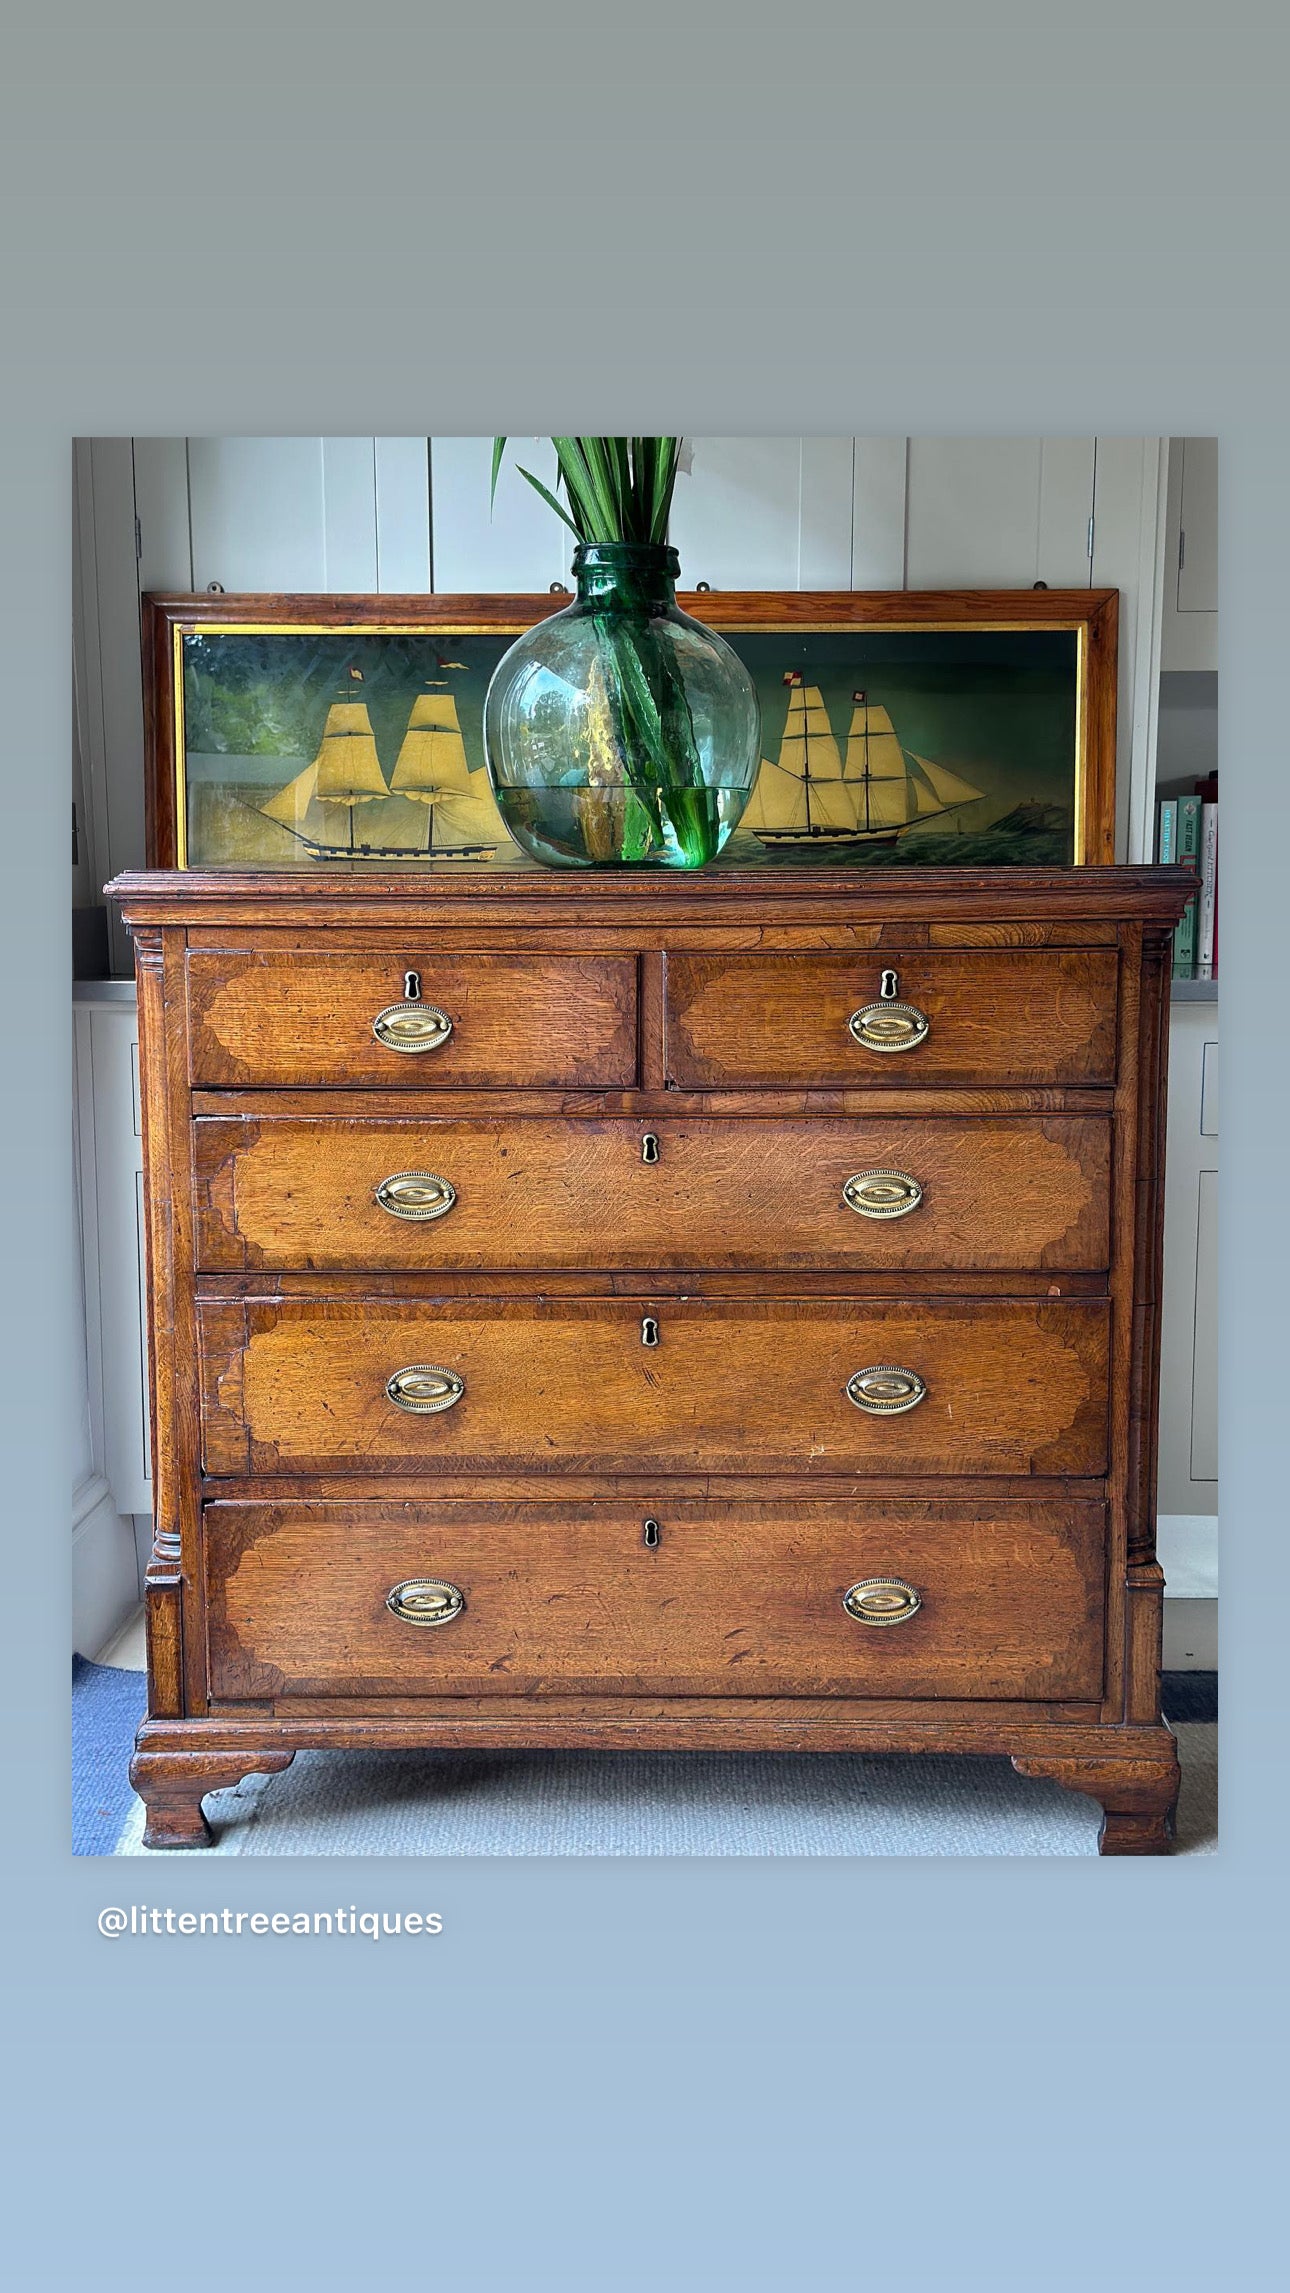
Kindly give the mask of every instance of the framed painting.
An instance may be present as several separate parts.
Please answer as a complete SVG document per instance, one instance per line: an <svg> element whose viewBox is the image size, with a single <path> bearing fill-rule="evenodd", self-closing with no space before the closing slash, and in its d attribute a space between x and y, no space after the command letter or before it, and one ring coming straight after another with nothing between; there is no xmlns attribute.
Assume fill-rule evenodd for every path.
<svg viewBox="0 0 1290 2293"><path fill-rule="evenodd" d="M1014 592L683 593L677 603L721 632L750 668L762 703L763 764L749 807L716 866L1063 866L1114 860L1117 591ZM492 670L517 633L568 603L566 596L153 596L144 600L148 861L153 867L324 870L342 864L469 870L535 866L508 837L484 767L483 701Z"/></svg>

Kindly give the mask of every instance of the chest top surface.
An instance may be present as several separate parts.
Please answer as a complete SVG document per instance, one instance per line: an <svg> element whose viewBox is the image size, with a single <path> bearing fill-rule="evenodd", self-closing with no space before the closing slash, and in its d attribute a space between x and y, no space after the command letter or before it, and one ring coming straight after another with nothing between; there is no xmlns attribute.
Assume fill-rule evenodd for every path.
<svg viewBox="0 0 1290 2293"><path fill-rule="evenodd" d="M382 871L342 864L324 874L160 871L122 873L107 888L129 924L398 927L435 925L670 931L726 925L884 927L933 920L989 923L1134 922L1172 929L1195 882L1190 870L1168 867L1090 867L1050 870L881 867L860 872L832 867L740 869L718 866L694 875L622 871L499 870L462 877L445 869Z"/></svg>

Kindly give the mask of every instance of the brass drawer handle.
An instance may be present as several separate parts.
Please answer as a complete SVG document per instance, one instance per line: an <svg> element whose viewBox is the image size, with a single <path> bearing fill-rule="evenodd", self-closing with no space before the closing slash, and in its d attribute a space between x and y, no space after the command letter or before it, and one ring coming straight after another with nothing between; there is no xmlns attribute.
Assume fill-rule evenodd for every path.
<svg viewBox="0 0 1290 2293"><path fill-rule="evenodd" d="M889 1416L910 1410L923 1400L927 1391L925 1383L915 1371L895 1365L879 1364L857 1372L850 1378L845 1389L847 1398L860 1409L875 1416Z"/></svg>
<svg viewBox="0 0 1290 2293"><path fill-rule="evenodd" d="M372 1025L373 1034L383 1046L402 1053L420 1053L436 1049L446 1042L453 1030L453 1022L440 1008L417 1000L395 1003L378 1013Z"/></svg>
<svg viewBox="0 0 1290 2293"><path fill-rule="evenodd" d="M867 1218L880 1220L900 1218L918 1209L924 1199L920 1182L908 1174L890 1170L869 1170L854 1175L845 1182L842 1191L843 1202L854 1212Z"/></svg>
<svg viewBox="0 0 1290 2293"><path fill-rule="evenodd" d="M847 1614L855 1620L872 1626L887 1626L906 1622L920 1610L922 1600L916 1589L902 1580L882 1577L858 1581L844 1593L842 1604Z"/></svg>
<svg viewBox="0 0 1290 2293"><path fill-rule="evenodd" d="M390 1175L375 1189L375 1201L384 1211L397 1218L414 1221L432 1220L448 1215L457 1201L456 1192L450 1182L434 1174L421 1171L408 1171Z"/></svg>
<svg viewBox="0 0 1290 2293"><path fill-rule="evenodd" d="M395 1585L387 1595L386 1606L393 1615L409 1624L425 1627L439 1626L452 1622L464 1612L466 1605L464 1595L458 1587L442 1580L414 1579Z"/></svg>
<svg viewBox="0 0 1290 2293"><path fill-rule="evenodd" d="M455 1405L465 1391L463 1379L443 1366L422 1364L405 1366L390 1377L385 1388L388 1399L406 1412L417 1414L431 1414L443 1412Z"/></svg>
<svg viewBox="0 0 1290 2293"><path fill-rule="evenodd" d="M926 1015L915 1006L904 1002L881 1000L863 1006L852 1014L848 1022L849 1030L856 1042L866 1049L881 1053L894 1053L912 1050L929 1036L930 1023Z"/></svg>

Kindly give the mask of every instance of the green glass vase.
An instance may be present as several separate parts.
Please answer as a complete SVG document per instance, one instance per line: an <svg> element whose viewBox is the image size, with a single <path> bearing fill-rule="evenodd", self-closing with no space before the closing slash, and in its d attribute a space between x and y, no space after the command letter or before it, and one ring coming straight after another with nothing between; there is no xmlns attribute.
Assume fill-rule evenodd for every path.
<svg viewBox="0 0 1290 2293"><path fill-rule="evenodd" d="M485 745L489 772L503 820L522 849L551 866L700 868L720 852L746 806L760 764L760 713L753 680L737 655L714 631L681 612L674 601L678 554L664 543L579 544L574 561L576 601L524 633L497 664L485 700Z"/></svg>

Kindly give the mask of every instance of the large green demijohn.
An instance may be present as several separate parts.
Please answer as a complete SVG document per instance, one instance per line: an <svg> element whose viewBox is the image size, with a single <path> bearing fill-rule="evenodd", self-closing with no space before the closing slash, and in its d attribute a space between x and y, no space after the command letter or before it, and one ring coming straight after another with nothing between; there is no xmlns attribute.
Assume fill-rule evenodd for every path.
<svg viewBox="0 0 1290 2293"><path fill-rule="evenodd" d="M664 537L678 440L555 440L577 535L575 600L525 632L496 666L485 701L487 765L502 817L515 840L537 860L553 866L700 868L719 854L747 804L760 764L760 712L752 678L732 648L711 629L680 611L674 598L679 559Z"/></svg>

